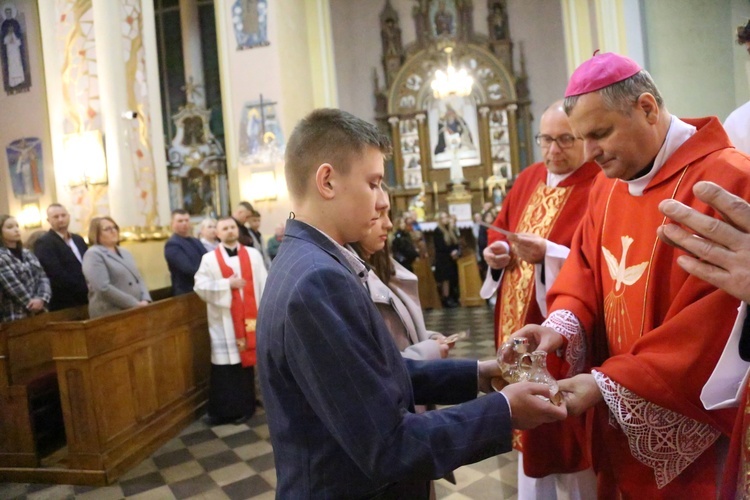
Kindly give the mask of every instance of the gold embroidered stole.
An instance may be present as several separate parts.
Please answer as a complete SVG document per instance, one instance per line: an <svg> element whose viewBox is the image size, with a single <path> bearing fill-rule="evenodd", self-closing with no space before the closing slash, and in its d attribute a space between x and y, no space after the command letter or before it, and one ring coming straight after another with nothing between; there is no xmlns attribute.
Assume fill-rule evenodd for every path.
<svg viewBox="0 0 750 500"><path fill-rule="evenodd" d="M530 302L533 298L534 272L534 265L520 260L513 256L510 264L506 267L503 278L501 288L500 332L501 336L500 343L504 342L508 336L525 325L526 316ZM540 182L535 189L524 210L515 231L521 233L532 233L547 239L572 191L574 186L551 188Z"/></svg>

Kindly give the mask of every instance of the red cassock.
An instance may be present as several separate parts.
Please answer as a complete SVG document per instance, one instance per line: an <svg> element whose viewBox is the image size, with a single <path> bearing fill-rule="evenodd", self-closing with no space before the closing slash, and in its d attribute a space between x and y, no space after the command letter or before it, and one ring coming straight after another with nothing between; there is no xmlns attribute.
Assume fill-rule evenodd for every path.
<svg viewBox="0 0 750 500"><path fill-rule="evenodd" d="M586 163L554 188L547 187L547 169L543 163L536 163L525 169L518 177L503 203L502 209L493 225L515 232L532 233L569 248L578 223L585 213L590 189L594 179L601 170L595 163ZM583 416L540 426L532 431L515 432L514 447L524 453L524 473L530 477L543 477L550 474L578 472L589 467L589 461L585 453ZM536 299L534 265L514 258L504 271L495 310L495 331L496 347L511 334L528 323L539 324L544 320ZM550 354L547 358L548 371L557 378L563 377L567 371L567 365L557 356ZM489 243L506 239L501 233L489 231L488 238Z"/></svg>
<svg viewBox="0 0 750 500"><path fill-rule="evenodd" d="M658 240L655 230L666 221L657 208L660 201L672 198L716 218L717 212L693 196L692 185L701 180L712 181L746 199L750 199L750 158L734 149L716 117L684 121L696 127L698 131L671 155L640 196L632 196L624 182L599 176L592 187L588 209L575 236L570 254L548 296L551 312L565 309L575 314L587 335L588 364L641 399L709 426L711 431L730 435L736 409L705 411L699 394L720 357L737 315L738 300L680 269L675 259L684 252ZM589 412L593 466L600 475L600 497L611 497L616 486L624 497L661 498L712 498L716 497L717 453L715 442L695 458L690 453L701 448L684 428L676 432L651 432L666 421L648 421L638 441L630 442L618 424L611 425L608 406L603 402ZM656 472L676 458L687 467L659 490ZM634 457L634 453L652 465L648 466Z"/></svg>

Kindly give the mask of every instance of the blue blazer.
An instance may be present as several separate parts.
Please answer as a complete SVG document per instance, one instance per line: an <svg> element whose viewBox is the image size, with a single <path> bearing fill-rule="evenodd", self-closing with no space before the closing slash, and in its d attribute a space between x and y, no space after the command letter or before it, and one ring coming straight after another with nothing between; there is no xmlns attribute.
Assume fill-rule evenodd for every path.
<svg viewBox="0 0 750 500"><path fill-rule="evenodd" d="M65 242L54 230L50 230L39 238L34 246L34 252L50 281L52 291L52 295L49 305L51 311L88 304L88 287L82 269L82 262L79 262L71 248ZM88 248L82 237L72 233L70 235L82 258L86 252Z"/></svg>
<svg viewBox="0 0 750 500"><path fill-rule="evenodd" d="M258 316L257 345L259 375L274 453L277 476L277 498L352 498L382 494L392 497L413 497L415 482L424 487L429 479L438 478L464 464L475 462L511 449L511 425L508 405L502 394L490 394L477 399L477 361L462 360L404 361L361 279L354 274L335 244L318 230L300 221L288 220L284 240L268 277ZM470 401L445 409L415 415L414 404L453 404Z"/></svg>
<svg viewBox="0 0 750 500"><path fill-rule="evenodd" d="M171 278L173 294L175 296L192 292L194 287L194 277L200 266L202 256L206 253L206 249L198 239L193 237L182 237L174 234L168 239L164 249L164 255L167 262Z"/></svg>

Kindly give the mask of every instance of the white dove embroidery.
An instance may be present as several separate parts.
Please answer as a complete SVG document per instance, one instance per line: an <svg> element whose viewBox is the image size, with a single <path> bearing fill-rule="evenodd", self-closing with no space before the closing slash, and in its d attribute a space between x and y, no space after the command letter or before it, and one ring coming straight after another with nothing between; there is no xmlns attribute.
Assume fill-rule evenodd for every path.
<svg viewBox="0 0 750 500"><path fill-rule="evenodd" d="M618 292L623 284L629 286L637 282L643 274L648 264L648 261L632 266L626 268L626 259L628 250L634 239L626 235L621 237L622 247L622 255L619 262L608 249L602 246L602 250L607 264L610 276L615 282L614 292Z"/></svg>

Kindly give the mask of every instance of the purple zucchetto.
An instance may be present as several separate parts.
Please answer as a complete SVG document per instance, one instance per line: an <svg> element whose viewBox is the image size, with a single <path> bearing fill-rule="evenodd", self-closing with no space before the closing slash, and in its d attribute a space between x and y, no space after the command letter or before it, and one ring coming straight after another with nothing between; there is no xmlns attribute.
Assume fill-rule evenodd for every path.
<svg viewBox="0 0 750 500"><path fill-rule="evenodd" d="M642 70L639 64L627 57L614 53L603 53L599 54L595 53L593 57L578 66L571 76L565 92L565 97L569 97L593 92L631 77Z"/></svg>

